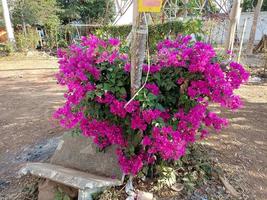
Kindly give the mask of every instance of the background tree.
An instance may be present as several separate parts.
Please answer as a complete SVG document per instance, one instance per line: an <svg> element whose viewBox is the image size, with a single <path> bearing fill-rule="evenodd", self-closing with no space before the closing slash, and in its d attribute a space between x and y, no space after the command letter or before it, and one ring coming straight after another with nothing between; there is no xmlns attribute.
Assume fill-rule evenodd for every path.
<svg viewBox="0 0 267 200"><path fill-rule="evenodd" d="M237 24L238 24L241 12L241 0L234 0L229 17L229 19L230 21L226 39L225 42L225 51L230 50L232 51L234 43L236 28Z"/></svg>
<svg viewBox="0 0 267 200"><path fill-rule="evenodd" d="M64 24L70 23L72 21L80 21L84 23L92 23L103 22L107 23L113 20L115 12L115 5L113 0L57 0L59 4L62 11L60 15L60 18Z"/></svg>
<svg viewBox="0 0 267 200"><path fill-rule="evenodd" d="M9 1L12 12L12 21L15 27L22 26L23 34L17 31L17 37L20 42L21 40L21 49L29 48L28 47L27 43L31 43L28 40L32 41L34 47L40 38L36 31L33 29L27 29L27 24L34 27L37 25L43 26L46 34L46 44L51 48L57 47L58 28L59 30L60 21L58 15L60 11L58 4L56 0L13 0ZM25 44L27 46L24 48Z"/></svg>
<svg viewBox="0 0 267 200"><path fill-rule="evenodd" d="M3 27L4 26L4 22L3 15L2 4L0 0L0 27Z"/></svg>
<svg viewBox="0 0 267 200"><path fill-rule="evenodd" d="M254 11L252 10L256 7L257 3L257 0L244 0L243 3L242 10L243 12L247 12ZM263 2L262 6L261 11L267 11L267 0L263 0Z"/></svg>
<svg viewBox="0 0 267 200"><path fill-rule="evenodd" d="M257 3L254 13L253 21L251 29L249 38L247 46L247 53L252 54L253 50L254 42L256 33L257 25L259 17L261 10L261 8L263 4L263 0L258 0Z"/></svg>
<svg viewBox="0 0 267 200"><path fill-rule="evenodd" d="M13 3L13 10L12 14L14 26L15 25L21 24L20 25L26 24L33 25L37 24L46 26L44 25L51 23L50 21L59 21L57 14L59 12L59 8L57 5L57 1L55 0L15 0Z"/></svg>

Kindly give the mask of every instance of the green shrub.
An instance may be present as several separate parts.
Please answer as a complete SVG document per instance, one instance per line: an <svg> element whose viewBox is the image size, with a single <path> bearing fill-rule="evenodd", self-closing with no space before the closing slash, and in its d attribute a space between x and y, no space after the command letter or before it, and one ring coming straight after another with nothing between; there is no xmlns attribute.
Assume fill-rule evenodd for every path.
<svg viewBox="0 0 267 200"><path fill-rule="evenodd" d="M15 33L16 42L18 51L25 51L32 50L36 49L37 46L40 39L40 38L36 30L32 29L29 29L27 32L27 34L22 33L24 32L19 32Z"/></svg>
<svg viewBox="0 0 267 200"><path fill-rule="evenodd" d="M10 43L12 42L8 42L4 44L0 44L0 55L2 56L4 56L2 55L7 56L15 51L14 44Z"/></svg>
<svg viewBox="0 0 267 200"><path fill-rule="evenodd" d="M148 39L149 37L150 50L154 51L156 47L156 44L160 41L167 38L176 38L177 34L193 34L195 35L197 40L200 40L202 36L204 33L202 30L202 24L201 20L197 19L193 19L185 22L181 21L173 21L160 24L155 24L149 25L149 34ZM131 25L124 25L122 26L114 26L94 27L90 27L89 31L101 38L106 39L113 37L120 39L122 41L126 41L127 37L131 31L132 27Z"/></svg>
<svg viewBox="0 0 267 200"><path fill-rule="evenodd" d="M155 24L149 25L149 37L148 35L149 40L150 50L154 51L158 42L167 38L173 39L176 38L177 34L194 34L197 40L201 40L201 38L204 34L202 27L202 22L199 18L186 21L173 21L160 24ZM64 25L59 31L61 36L60 39L66 40L66 34L73 38L77 35L78 31L80 35L86 35L93 34L105 40L109 38L117 38L121 40L119 41L125 42L132 29L132 25L110 26L96 26L76 27L68 25Z"/></svg>

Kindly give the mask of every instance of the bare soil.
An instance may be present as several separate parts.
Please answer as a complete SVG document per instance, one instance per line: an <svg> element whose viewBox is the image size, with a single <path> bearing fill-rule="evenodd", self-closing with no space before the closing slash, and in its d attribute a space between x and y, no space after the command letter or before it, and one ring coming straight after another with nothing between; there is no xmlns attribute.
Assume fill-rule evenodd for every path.
<svg viewBox="0 0 267 200"><path fill-rule="evenodd" d="M32 156L27 153L21 159L21 153L29 148L33 145L40 143L45 140L62 134L63 130L53 123L51 119L52 112L63 102L63 89L58 86L54 77L57 67L57 60L53 58L40 56L38 54L27 57L20 55L4 58L0 58L0 145L0 199L8 199L7 197L3 197L6 189L10 187L14 187L14 183L13 179L18 175L16 173L22 163L28 160Z"/></svg>
<svg viewBox="0 0 267 200"><path fill-rule="evenodd" d="M51 119L51 115L54 110L64 102L63 95L64 89L59 87L56 83L54 75L57 69L57 59L35 55L28 57L15 55L17 56L5 58L0 58L0 163L0 199L16 199L15 197L7 198L7 193L14 192L17 186L16 172L19 167L25 160L20 160L17 156L30 146L38 144L43 141L50 138L55 138L63 133L63 130L53 123ZM222 115L230 119L230 126L224 130L219 134L214 134L202 143L209 151L210 156L217 162L224 171L229 182L239 193L244 194L238 199L248 199L265 200L267 196L267 83L261 83L259 84L248 84L240 88L237 92L244 99L244 108L237 112L222 111ZM216 106L214 109L219 110Z"/></svg>
<svg viewBox="0 0 267 200"><path fill-rule="evenodd" d="M248 195L248 199L263 200L267 198L267 83L262 83L260 84L248 84L241 87L237 92L242 98L244 102L244 107L236 112L226 111L222 111L222 115L230 119L230 126L221 132L221 133L213 135L203 142L210 150L211 157L217 160L223 170L224 169L230 182L238 187L240 192L244 192Z"/></svg>

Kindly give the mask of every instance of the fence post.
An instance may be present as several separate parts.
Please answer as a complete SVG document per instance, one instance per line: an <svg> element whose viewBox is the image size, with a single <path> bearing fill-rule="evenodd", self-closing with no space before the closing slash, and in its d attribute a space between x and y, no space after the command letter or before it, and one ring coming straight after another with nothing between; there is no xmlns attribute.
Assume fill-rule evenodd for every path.
<svg viewBox="0 0 267 200"><path fill-rule="evenodd" d="M7 0L2 0L2 4L4 17L6 29L8 36L8 38L11 43L15 43L15 39L13 30L10 17L9 10L7 2Z"/></svg>

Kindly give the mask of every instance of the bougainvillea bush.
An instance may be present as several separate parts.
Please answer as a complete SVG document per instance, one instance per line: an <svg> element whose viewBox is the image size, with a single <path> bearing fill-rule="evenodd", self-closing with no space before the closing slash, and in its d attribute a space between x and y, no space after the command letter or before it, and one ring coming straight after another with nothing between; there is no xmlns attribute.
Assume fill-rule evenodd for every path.
<svg viewBox="0 0 267 200"><path fill-rule="evenodd" d="M64 96L66 100L65 104L54 113L54 117L58 120L63 127L70 129L78 127L84 136L92 138L101 151L112 145L116 145L118 161L124 173L135 175L145 166L152 165L161 160L169 161L176 160L183 156L188 145L199 139L207 136L210 129L220 130L227 125L227 120L208 110L209 103L218 103L223 107L235 110L241 106L240 98L232 92L248 79L249 75L240 64L233 62L226 64L219 63L217 56L211 45L200 42L193 42L190 36L179 36L174 40L167 40L160 42L157 46L157 54L152 56L151 66L143 65L143 84L147 73L149 73L149 77L145 86L134 99L129 102L131 98L130 85L130 67L128 55L120 46L120 41L114 38L104 41L95 36L83 37L80 45L71 45L67 51L60 50L58 54L60 67L57 77L59 84L66 86L67 90Z"/></svg>

